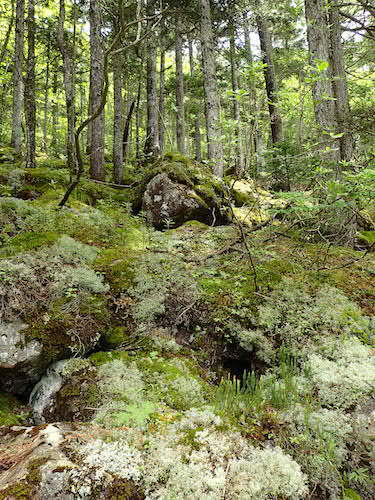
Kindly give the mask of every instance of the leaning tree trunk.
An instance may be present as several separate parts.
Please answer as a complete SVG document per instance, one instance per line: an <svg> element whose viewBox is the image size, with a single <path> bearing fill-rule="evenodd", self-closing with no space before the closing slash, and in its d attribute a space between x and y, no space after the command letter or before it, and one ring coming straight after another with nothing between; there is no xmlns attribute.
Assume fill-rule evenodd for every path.
<svg viewBox="0 0 375 500"><path fill-rule="evenodd" d="M24 94L23 79L22 71L23 67L24 30L24 20L25 0L17 0L16 11L15 37L14 54L13 81L13 102L12 125L12 132L11 143L14 148L17 155L21 155L21 149L23 136L22 131L22 114Z"/></svg>
<svg viewBox="0 0 375 500"><path fill-rule="evenodd" d="M184 84L183 59L183 41L181 33L181 21L178 14L176 21L175 59L176 63L176 132L177 148L180 153L184 155L186 154L186 150L185 135L186 135L185 128L185 106L184 101L185 97Z"/></svg>
<svg viewBox="0 0 375 500"><path fill-rule="evenodd" d="M63 78L65 94L66 107L67 129L66 145L67 155L67 165L70 171L73 172L78 168L76 155L75 140L75 124L76 118L75 95L74 61L74 54L75 50L74 46L70 41L64 27L65 23L65 0L60 0L60 5L58 31L58 35L57 39L58 45L63 61Z"/></svg>
<svg viewBox="0 0 375 500"><path fill-rule="evenodd" d="M28 0L27 27L28 54L27 59L27 74L25 84L25 107L26 129L27 148L26 155L26 168L34 168L36 165L35 161L36 147L36 108L35 85L35 33L36 29L35 18L35 0Z"/></svg>
<svg viewBox="0 0 375 500"><path fill-rule="evenodd" d="M341 29L339 7L337 0L332 0L330 4L329 13L330 36L331 48L331 61L333 80L333 91L337 125L338 127L337 132L343 134L339 139L340 149L340 159L349 162L353 154L353 136L350 130L350 111L344 60L343 50L341 38Z"/></svg>
<svg viewBox="0 0 375 500"><path fill-rule="evenodd" d="M201 14L201 19L200 23L201 33L202 58L206 107L205 111L206 117L206 126L208 146L208 158L213 164L213 173L219 177L222 177L224 172L224 156L220 126L220 103L217 84L214 44L211 17L210 4L210 0L200 0Z"/></svg>
<svg viewBox="0 0 375 500"><path fill-rule="evenodd" d="M332 69L329 64L330 58L330 45L328 19L326 0L305 0L305 11L307 26L307 35L311 65L316 68L316 72L313 84L312 91L316 122L321 136L321 143L324 148L333 148L327 155L327 159L334 161L339 160L339 142L331 138L330 134L334 133L336 129L335 106L333 98L332 85Z"/></svg>
<svg viewBox="0 0 375 500"><path fill-rule="evenodd" d="M241 134L241 116L240 103L237 97L237 93L239 89L238 74L238 67L236 51L236 45L235 41L236 35L236 31L233 21L230 24L230 52L231 74L233 97L233 119L235 123L235 171L238 178L242 177L244 172L244 159Z"/></svg>
<svg viewBox="0 0 375 500"><path fill-rule="evenodd" d="M90 0L90 8L89 12L90 22L90 49L91 53L90 66L90 102L91 112L99 108L101 103L104 85L104 42L101 33L101 4L99 0ZM100 180L104 180L104 110L91 122L90 135L90 175L92 179Z"/></svg>
<svg viewBox="0 0 375 500"><path fill-rule="evenodd" d="M256 19L262 55L262 59L264 64L264 76L265 80L269 111L272 142L274 145L281 141L283 137L282 132L282 121L280 111L278 107L278 89L273 60L273 50L271 37L266 19L262 15L257 15Z"/></svg>

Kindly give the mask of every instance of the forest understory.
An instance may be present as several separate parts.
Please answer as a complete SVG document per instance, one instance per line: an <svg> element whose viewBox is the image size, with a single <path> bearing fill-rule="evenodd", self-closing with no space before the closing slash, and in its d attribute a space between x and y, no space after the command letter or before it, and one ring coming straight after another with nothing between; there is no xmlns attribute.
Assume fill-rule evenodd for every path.
<svg viewBox="0 0 375 500"><path fill-rule="evenodd" d="M374 131L374 8L368 0L284 2L220 1L26 0L7 0L0 7L0 107L2 114L0 133L0 500L28 499L225 500L372 500L375 496L374 471L375 408L374 233L375 206Z"/></svg>

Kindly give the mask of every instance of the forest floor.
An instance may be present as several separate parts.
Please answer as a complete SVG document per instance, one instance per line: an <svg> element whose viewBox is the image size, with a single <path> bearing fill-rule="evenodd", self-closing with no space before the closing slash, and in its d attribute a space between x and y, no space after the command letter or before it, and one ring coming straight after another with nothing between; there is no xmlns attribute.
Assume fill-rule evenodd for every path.
<svg viewBox="0 0 375 500"><path fill-rule="evenodd" d="M85 179L64 210L55 209L70 178L61 161L47 159L30 172L4 160L0 165L0 419L0 498L83 498L257 500L272 498L353 499L374 499L373 442L375 429L374 300L374 254L335 245L323 239L304 237L311 228L296 224L298 209L281 218L288 195L277 197L252 185L262 206L245 203L234 208L232 221L213 226L193 220L158 231L145 222L145 214L133 215L136 190L118 190ZM253 214L249 223L243 215L244 210ZM295 197L294 208L303 202Z"/></svg>

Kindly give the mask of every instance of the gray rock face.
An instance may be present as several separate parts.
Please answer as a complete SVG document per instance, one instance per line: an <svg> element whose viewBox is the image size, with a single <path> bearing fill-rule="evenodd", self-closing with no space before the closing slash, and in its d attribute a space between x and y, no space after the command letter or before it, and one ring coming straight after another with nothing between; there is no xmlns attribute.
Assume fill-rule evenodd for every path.
<svg viewBox="0 0 375 500"><path fill-rule="evenodd" d="M164 172L155 176L149 183L143 197L143 209L147 215L148 222L157 228L166 228L171 222L173 226L182 224L188 220L198 218L202 219L204 213L207 217L209 214L209 209L201 204L195 192L185 185L174 183Z"/></svg>
<svg viewBox="0 0 375 500"><path fill-rule="evenodd" d="M45 375L36 385L30 395L29 403L32 408L34 422L37 426L46 423L46 414L53 409L55 394L61 389L64 380L63 369L67 362L66 359L55 363L49 367Z"/></svg>
<svg viewBox="0 0 375 500"><path fill-rule="evenodd" d="M21 322L5 323L0 322L0 389L13 394L20 394L24 393L28 386L38 380L39 376L38 363L42 354L43 346L36 340L26 342L23 331L29 326Z"/></svg>

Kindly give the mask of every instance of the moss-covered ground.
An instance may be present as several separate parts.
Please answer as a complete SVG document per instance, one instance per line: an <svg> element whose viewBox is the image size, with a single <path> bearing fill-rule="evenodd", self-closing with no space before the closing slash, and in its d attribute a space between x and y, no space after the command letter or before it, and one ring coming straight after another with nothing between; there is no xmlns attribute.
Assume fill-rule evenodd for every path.
<svg viewBox="0 0 375 500"><path fill-rule="evenodd" d="M0 299L3 308L11 303L15 315L28 323L27 339L37 339L44 344L46 364L66 357L79 358L58 393L54 418L61 416L108 429L109 441L123 440L129 429L135 432L138 449L152 449L157 438L167 449L184 450L175 463L194 467L210 439L203 433L218 419L211 431L223 441L234 432L256 449L281 448L301 467L312 497L300 486L291 496L281 486L273 498L358 498L349 494L371 498L371 438L366 434L371 425L369 409L375 383L373 365L374 330L374 254L335 245L322 239L306 240L301 227L290 230L290 217L275 217L275 211L285 209L286 203L252 184L211 183L212 177L204 168L173 154L148 167L142 179L132 174L133 189L118 190L86 180L65 209L55 210L69 177L62 161L44 159L35 170L26 171L13 162L0 164ZM236 208L251 211L251 203L262 199L261 214L254 212L249 225L236 215L232 224L213 227L194 221L164 232L155 231L129 208L155 173L164 171L180 183L193 186L202 199L232 200ZM22 406L10 395L0 394L0 425L8 426L23 423L25 416ZM15 303L14 288L19 296L35 288L35 297L42 297L31 306ZM210 450L210 470L228 465L236 452L226 450L216 463ZM164 471L171 491L180 491L174 498L190 498L185 490L174 489L171 472ZM6 492L16 498L26 498L22 485ZM47 256L55 272L50 274L41 263ZM32 281L43 279L44 296ZM204 417L200 422L191 416L196 412ZM242 484L244 498L253 498ZM12 268L12 275L1 271ZM122 491L119 478L119 499Z"/></svg>

